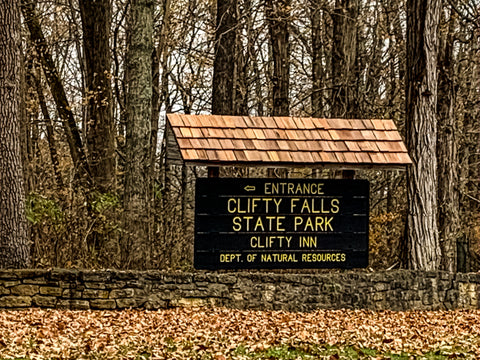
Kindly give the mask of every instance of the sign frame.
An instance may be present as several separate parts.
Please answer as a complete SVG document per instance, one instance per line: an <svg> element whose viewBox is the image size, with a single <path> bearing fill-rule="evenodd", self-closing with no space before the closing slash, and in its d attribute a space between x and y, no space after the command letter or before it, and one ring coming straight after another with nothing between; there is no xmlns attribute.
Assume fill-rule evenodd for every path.
<svg viewBox="0 0 480 360"><path fill-rule="evenodd" d="M369 209L369 184L368 180L338 179L296 179L246 178L198 178L196 182L195 207L194 268L201 270L238 269L281 269L362 268L368 266Z"/></svg>

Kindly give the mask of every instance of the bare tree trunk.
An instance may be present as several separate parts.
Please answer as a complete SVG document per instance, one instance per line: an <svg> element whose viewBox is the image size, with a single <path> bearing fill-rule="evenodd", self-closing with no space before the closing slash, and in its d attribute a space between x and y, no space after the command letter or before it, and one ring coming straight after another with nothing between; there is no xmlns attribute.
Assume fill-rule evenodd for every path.
<svg viewBox="0 0 480 360"><path fill-rule="evenodd" d="M289 57L290 53L289 44L289 22L291 0L266 0L266 16L269 24L270 40L272 52L273 69L272 78L273 91L272 95L273 101L272 116L289 116L289 73L290 64Z"/></svg>
<svg viewBox="0 0 480 360"><path fill-rule="evenodd" d="M439 58L438 65L439 69L438 102L437 108L438 116L438 139L437 143L439 222L439 234L442 253L442 260L441 265L442 269L453 272L457 272L457 241L460 229L460 220L458 154L458 129L454 112L456 100L453 67L453 55L454 35L456 20L456 12L452 9L448 20L445 25L446 29L441 32Z"/></svg>
<svg viewBox="0 0 480 360"><path fill-rule="evenodd" d="M85 61L86 99L85 115L86 123L86 139L90 169L95 188L103 192L107 191L112 188L115 182L115 125L113 115L113 101L111 83L111 57L109 44L112 9L111 0L99 0L95 1L85 0L79 1L83 32L83 45Z"/></svg>
<svg viewBox="0 0 480 360"><path fill-rule="evenodd" d="M153 41L153 2L149 0L132 0L131 5L128 29L126 69L127 75L126 118L126 153L125 176L124 212L124 233L122 241L122 266L132 268L143 269L148 267L150 263L150 233L149 229L151 201L150 170L150 147L152 104L152 63Z"/></svg>
<svg viewBox="0 0 480 360"><path fill-rule="evenodd" d="M312 37L312 93L311 97L312 107L312 116L318 118L324 116L323 91L325 79L325 72L322 55L324 54L323 16L324 16L322 7L324 0L310 0L310 16L312 29L311 39Z"/></svg>
<svg viewBox="0 0 480 360"><path fill-rule="evenodd" d="M159 36L157 48L153 51L152 66L152 89L153 93L152 100L151 137L150 167L152 180L154 179L158 137L160 112L161 107L163 102L167 101L168 97L168 72L167 68L168 50L167 36L170 22L170 18L171 0L164 0L162 5L163 9L163 21L158 36ZM160 67L162 70L162 76L160 79Z"/></svg>
<svg viewBox="0 0 480 360"><path fill-rule="evenodd" d="M355 62L357 54L357 31L356 31L358 11L358 0L336 0L332 17L333 21L333 28L332 67L332 84L331 113L332 117L340 117L345 118L352 117L355 111L354 100L355 102L356 76Z"/></svg>
<svg viewBox="0 0 480 360"><path fill-rule="evenodd" d="M55 141L53 123L50 117L44 95L42 86L39 78L40 74L33 74L37 95L40 107L44 120L46 128L47 138L52 165L54 172L58 188L63 188L63 180L59 168L59 162L56 143Z"/></svg>
<svg viewBox="0 0 480 360"><path fill-rule="evenodd" d="M437 164L436 160L437 126L436 112L437 98L437 64L438 28L441 4L441 0L407 0L407 61L406 84L406 119L407 144L413 164L407 171L407 193L409 206L407 218L407 243L408 267L413 269L434 270L439 269L441 256L437 224Z"/></svg>
<svg viewBox="0 0 480 360"><path fill-rule="evenodd" d="M0 4L0 205L0 268L21 268L30 266L30 252L27 225L25 215L25 194L21 155L20 135L21 109L20 105L21 93L21 58L20 17L18 5L15 0L2 0Z"/></svg>
<svg viewBox="0 0 480 360"><path fill-rule="evenodd" d="M234 111L234 81L235 69L236 29L237 21L236 17L237 9L237 0L217 0L216 30L215 31L215 50L212 97L212 113L222 115L233 115Z"/></svg>

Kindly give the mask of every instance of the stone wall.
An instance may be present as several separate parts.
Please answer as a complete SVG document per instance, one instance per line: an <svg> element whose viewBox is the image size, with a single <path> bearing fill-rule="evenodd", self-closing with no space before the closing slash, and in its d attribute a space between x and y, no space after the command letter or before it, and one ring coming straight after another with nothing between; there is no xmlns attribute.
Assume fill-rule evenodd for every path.
<svg viewBox="0 0 480 360"><path fill-rule="evenodd" d="M468 274L440 272L427 272L398 270L372 273L351 271L336 273L306 274L285 274L256 272L220 273L209 272L187 273L116 271L111 270L99 271L53 269L33 269L29 270L0 270L0 308L19 308L32 307L74 309L115 309L134 308L157 309L179 306L221 306L245 309L266 309L300 311L310 311L316 309L338 309L342 308L406 310L413 309L456 309L460 308L479 309L480 273Z"/></svg>

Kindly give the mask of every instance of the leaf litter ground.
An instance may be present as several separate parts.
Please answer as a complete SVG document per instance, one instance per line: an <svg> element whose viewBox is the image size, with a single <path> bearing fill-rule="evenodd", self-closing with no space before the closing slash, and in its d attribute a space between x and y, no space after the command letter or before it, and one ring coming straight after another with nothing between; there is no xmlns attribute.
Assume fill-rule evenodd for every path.
<svg viewBox="0 0 480 360"><path fill-rule="evenodd" d="M349 310L320 310L306 313L296 312L236 310L221 308L176 308L159 311L128 310L118 311L82 311L30 309L22 311L0 311L0 359L205 359L223 360L230 359L459 359L480 359L480 311L414 311L408 312Z"/></svg>

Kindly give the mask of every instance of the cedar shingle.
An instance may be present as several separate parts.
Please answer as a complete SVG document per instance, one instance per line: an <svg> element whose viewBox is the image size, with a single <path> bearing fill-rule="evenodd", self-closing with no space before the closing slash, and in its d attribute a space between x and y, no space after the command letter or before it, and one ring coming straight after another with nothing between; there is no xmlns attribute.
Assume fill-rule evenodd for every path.
<svg viewBox="0 0 480 360"><path fill-rule="evenodd" d="M192 148L192 145L189 139L184 138L180 138L178 139L178 143L180 147L181 148Z"/></svg>
<svg viewBox="0 0 480 360"><path fill-rule="evenodd" d="M246 125L245 125L242 117L227 116L223 116L223 119L225 123L226 127L231 128L235 128L246 127Z"/></svg>
<svg viewBox="0 0 480 360"><path fill-rule="evenodd" d="M234 149L234 153L237 159L237 160L242 162L244 161L248 161L248 160L244 152L245 151L235 150Z"/></svg>
<svg viewBox="0 0 480 360"><path fill-rule="evenodd" d="M264 133L264 131L265 130L261 129L254 128L253 131L256 137L256 138L261 139L265 139L267 138Z"/></svg>
<svg viewBox="0 0 480 360"><path fill-rule="evenodd" d="M252 139L247 139L243 141L245 145L247 150L255 150L256 148L254 144Z"/></svg>
<svg viewBox="0 0 480 360"><path fill-rule="evenodd" d="M349 151L354 151L352 152L360 151L360 147L358 146L358 142L354 141L345 141L345 143Z"/></svg>
<svg viewBox="0 0 480 360"><path fill-rule="evenodd" d="M385 126L383 120L373 119L371 121L373 124L376 130L385 130Z"/></svg>
<svg viewBox="0 0 480 360"><path fill-rule="evenodd" d="M364 140L375 140L377 139L375 135L374 131L370 130L362 130L361 133L361 138Z"/></svg>
<svg viewBox="0 0 480 360"><path fill-rule="evenodd" d="M201 128L190 128L192 133L192 137L195 138L201 138L203 137L202 133Z"/></svg>
<svg viewBox="0 0 480 360"><path fill-rule="evenodd" d="M190 128L185 127L181 127L180 130L182 137L192 137L192 133Z"/></svg>
<svg viewBox="0 0 480 360"><path fill-rule="evenodd" d="M357 159L354 152L345 152L341 153L344 154L347 163L348 163L352 164L357 163Z"/></svg>
<svg viewBox="0 0 480 360"><path fill-rule="evenodd" d="M304 129L315 129L317 127L312 118L302 118L303 123L304 127Z"/></svg>
<svg viewBox="0 0 480 360"><path fill-rule="evenodd" d="M233 151L234 150L223 150L221 153L227 162L228 161L236 161L237 159Z"/></svg>
<svg viewBox="0 0 480 360"><path fill-rule="evenodd" d="M374 130L375 128L372 122L370 121L372 120L364 119L362 121L364 125L364 128L370 130Z"/></svg>
<svg viewBox="0 0 480 360"><path fill-rule="evenodd" d="M167 114L167 118L175 136L181 156L187 161L225 162L232 163L236 162L295 163L305 164L320 163L376 164L383 165L405 165L411 163L405 146L393 120L365 119L329 119L286 117L253 117Z"/></svg>
<svg viewBox="0 0 480 360"><path fill-rule="evenodd" d="M202 149L197 149L198 160L206 160L208 159L207 155L206 150Z"/></svg>
<svg viewBox="0 0 480 360"><path fill-rule="evenodd" d="M181 118L181 115L177 114L171 114L171 118L169 114L169 116L170 124L174 127L185 126Z"/></svg>
<svg viewBox="0 0 480 360"><path fill-rule="evenodd" d="M267 153L271 161L276 162L280 162L280 159L278 153L275 151L267 151Z"/></svg>
<svg viewBox="0 0 480 360"><path fill-rule="evenodd" d="M291 153L287 151L278 151L277 153L279 157L281 162L293 162L293 160L291 156Z"/></svg>
<svg viewBox="0 0 480 360"><path fill-rule="evenodd" d="M248 128L251 128L262 127L257 125L258 121L258 118L255 118L255 121L254 118L247 117L243 117L243 119L245 123Z"/></svg>
<svg viewBox="0 0 480 360"><path fill-rule="evenodd" d="M372 161L369 155L368 156L368 152L356 152L354 153L356 157L358 163L362 163L364 164L371 163Z"/></svg>
<svg viewBox="0 0 480 360"><path fill-rule="evenodd" d="M273 129L277 128L277 125L274 119L270 117L262 117L262 120L265 124L267 128L269 128Z"/></svg>

